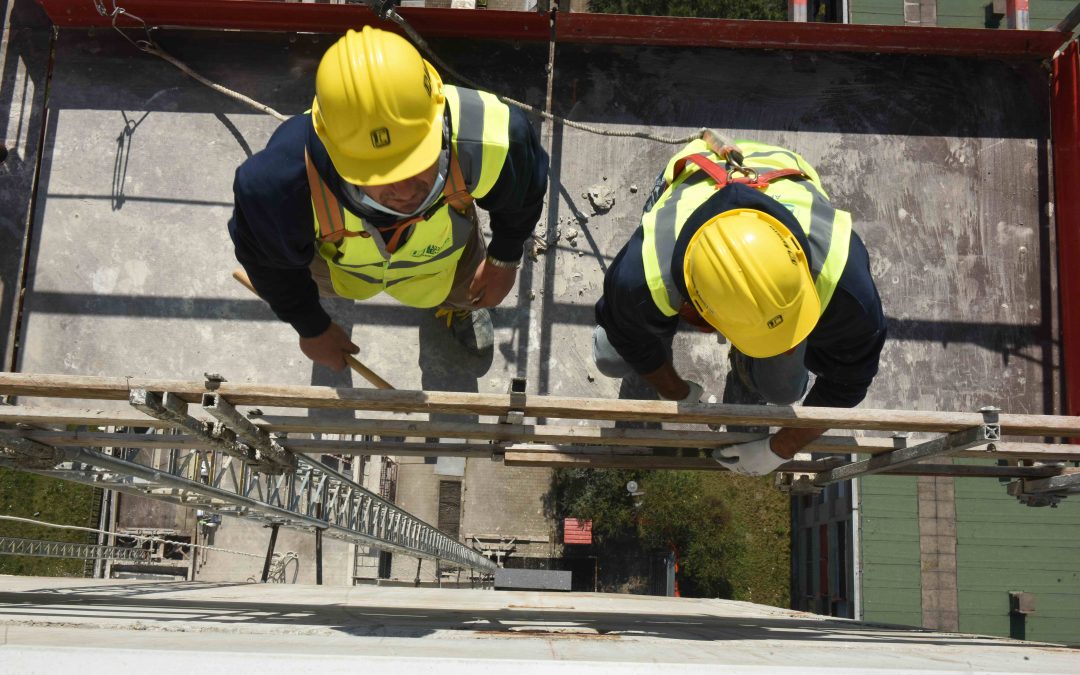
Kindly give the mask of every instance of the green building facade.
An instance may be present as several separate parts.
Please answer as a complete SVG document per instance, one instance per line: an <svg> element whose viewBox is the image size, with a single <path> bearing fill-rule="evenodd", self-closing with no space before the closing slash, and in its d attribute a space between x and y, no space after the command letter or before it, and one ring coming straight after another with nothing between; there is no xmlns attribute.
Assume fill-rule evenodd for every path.
<svg viewBox="0 0 1080 675"><path fill-rule="evenodd" d="M912 24L959 28L1007 28L1005 0L906 0L847 0L849 22L855 24L900 25ZM1029 29L1036 30L1051 28L1064 18L1076 3L1071 0L1029 0Z"/></svg>
<svg viewBox="0 0 1080 675"><path fill-rule="evenodd" d="M908 477L871 476L848 486L833 486L818 496L793 498L793 606L798 609L880 623L920 626L938 630L994 635L1075 645L1080 644L1080 500L1066 499L1056 508L1025 506L1006 493L1004 482L987 478Z"/></svg>

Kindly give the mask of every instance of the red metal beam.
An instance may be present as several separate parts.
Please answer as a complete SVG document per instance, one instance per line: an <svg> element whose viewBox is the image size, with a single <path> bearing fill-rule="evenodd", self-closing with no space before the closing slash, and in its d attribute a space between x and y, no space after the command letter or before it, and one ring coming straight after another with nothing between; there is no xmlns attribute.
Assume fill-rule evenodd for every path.
<svg viewBox="0 0 1080 675"><path fill-rule="evenodd" d="M559 41L600 43L826 51L831 52L907 53L911 54L965 56L988 58L1050 58L1069 36L1055 31L1027 31L783 22L587 14L558 14L556 27Z"/></svg>
<svg viewBox="0 0 1080 675"><path fill-rule="evenodd" d="M557 42L644 45L697 46L732 48L811 50L833 52L869 52L964 56L986 58L1049 58L1065 40L1065 34L1052 31L961 29L728 20L573 13L556 14L556 38ZM117 4L151 25L248 30L342 33L345 28L370 24L391 27L379 22L365 5L280 2L261 0L117 0ZM407 8L397 10L424 36L544 41L549 38L549 16L528 12ZM55 24L62 27L106 26L110 21L96 12L92 0L38 0Z"/></svg>
<svg viewBox="0 0 1080 675"><path fill-rule="evenodd" d="M362 4L322 4L260 0L116 0L116 5L152 26L263 31L342 33L348 28L374 25L384 29L397 30L393 24L379 21L368 7ZM550 33L548 16L530 12L476 11L427 8L397 8L398 12L424 37L453 37L486 39L547 41ZM93 27L110 26L111 19L99 15L91 0L37 0L58 27ZM121 26L134 25L132 19L121 19ZM113 0L105 0L105 5L110 8Z"/></svg>
<svg viewBox="0 0 1080 675"><path fill-rule="evenodd" d="M1062 352L1067 415L1080 415L1080 270L1080 168L1080 53L1077 42L1073 42L1053 63L1051 87L1051 134L1053 154L1057 233L1059 293L1061 314Z"/></svg>

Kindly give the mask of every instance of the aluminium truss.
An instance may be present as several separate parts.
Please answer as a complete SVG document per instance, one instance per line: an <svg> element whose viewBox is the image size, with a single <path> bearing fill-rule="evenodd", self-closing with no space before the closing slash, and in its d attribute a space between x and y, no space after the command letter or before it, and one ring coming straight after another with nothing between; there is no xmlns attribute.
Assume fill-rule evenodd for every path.
<svg viewBox="0 0 1080 675"><path fill-rule="evenodd" d="M42 557L69 558L88 560L97 560L104 559L120 561L147 562L151 561L151 551L142 548L28 539L9 537L0 537L0 555L12 555Z"/></svg>

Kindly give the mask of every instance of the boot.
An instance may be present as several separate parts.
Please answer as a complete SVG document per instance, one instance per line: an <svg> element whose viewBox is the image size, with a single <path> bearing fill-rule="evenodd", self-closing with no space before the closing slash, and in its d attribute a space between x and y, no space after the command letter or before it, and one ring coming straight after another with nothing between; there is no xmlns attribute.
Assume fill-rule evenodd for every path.
<svg viewBox="0 0 1080 675"><path fill-rule="evenodd" d="M470 311L457 309L441 308L436 311L436 317L446 317L447 325L457 342L473 355L479 355L493 347L493 325L489 311L485 308Z"/></svg>

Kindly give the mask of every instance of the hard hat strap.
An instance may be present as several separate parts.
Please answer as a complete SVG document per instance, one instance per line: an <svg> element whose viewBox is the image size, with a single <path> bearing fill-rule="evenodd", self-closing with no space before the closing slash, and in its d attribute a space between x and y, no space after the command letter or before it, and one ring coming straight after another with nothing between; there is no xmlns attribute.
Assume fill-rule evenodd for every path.
<svg viewBox="0 0 1080 675"><path fill-rule="evenodd" d="M448 176L444 186L443 195L423 213L388 226L377 227L380 233L391 235L386 244L387 253L394 253L402 243L404 234L416 223L429 218L446 204L464 214L475 200L469 192L455 151L451 146ZM369 237L368 232L349 231L344 224L344 210L339 201L319 175L308 152L305 148L305 160L309 187L316 212L319 229L317 240L321 243L336 243L347 237Z"/></svg>
<svg viewBox="0 0 1080 675"><path fill-rule="evenodd" d="M443 192L443 196L423 213L388 226L378 227L379 231L383 233L393 232L386 244L386 248L389 253L394 253L402 242L402 236L414 224L429 218L446 204L463 214L473 203L473 197L468 191L456 153L451 145L450 154L449 169Z"/></svg>
<svg viewBox="0 0 1080 675"><path fill-rule="evenodd" d="M309 187L316 212L319 229L318 242L325 242L336 243L345 237L362 236L367 234L346 230L343 211L339 201L320 177L311 159L309 152L305 148L305 161Z"/></svg>

